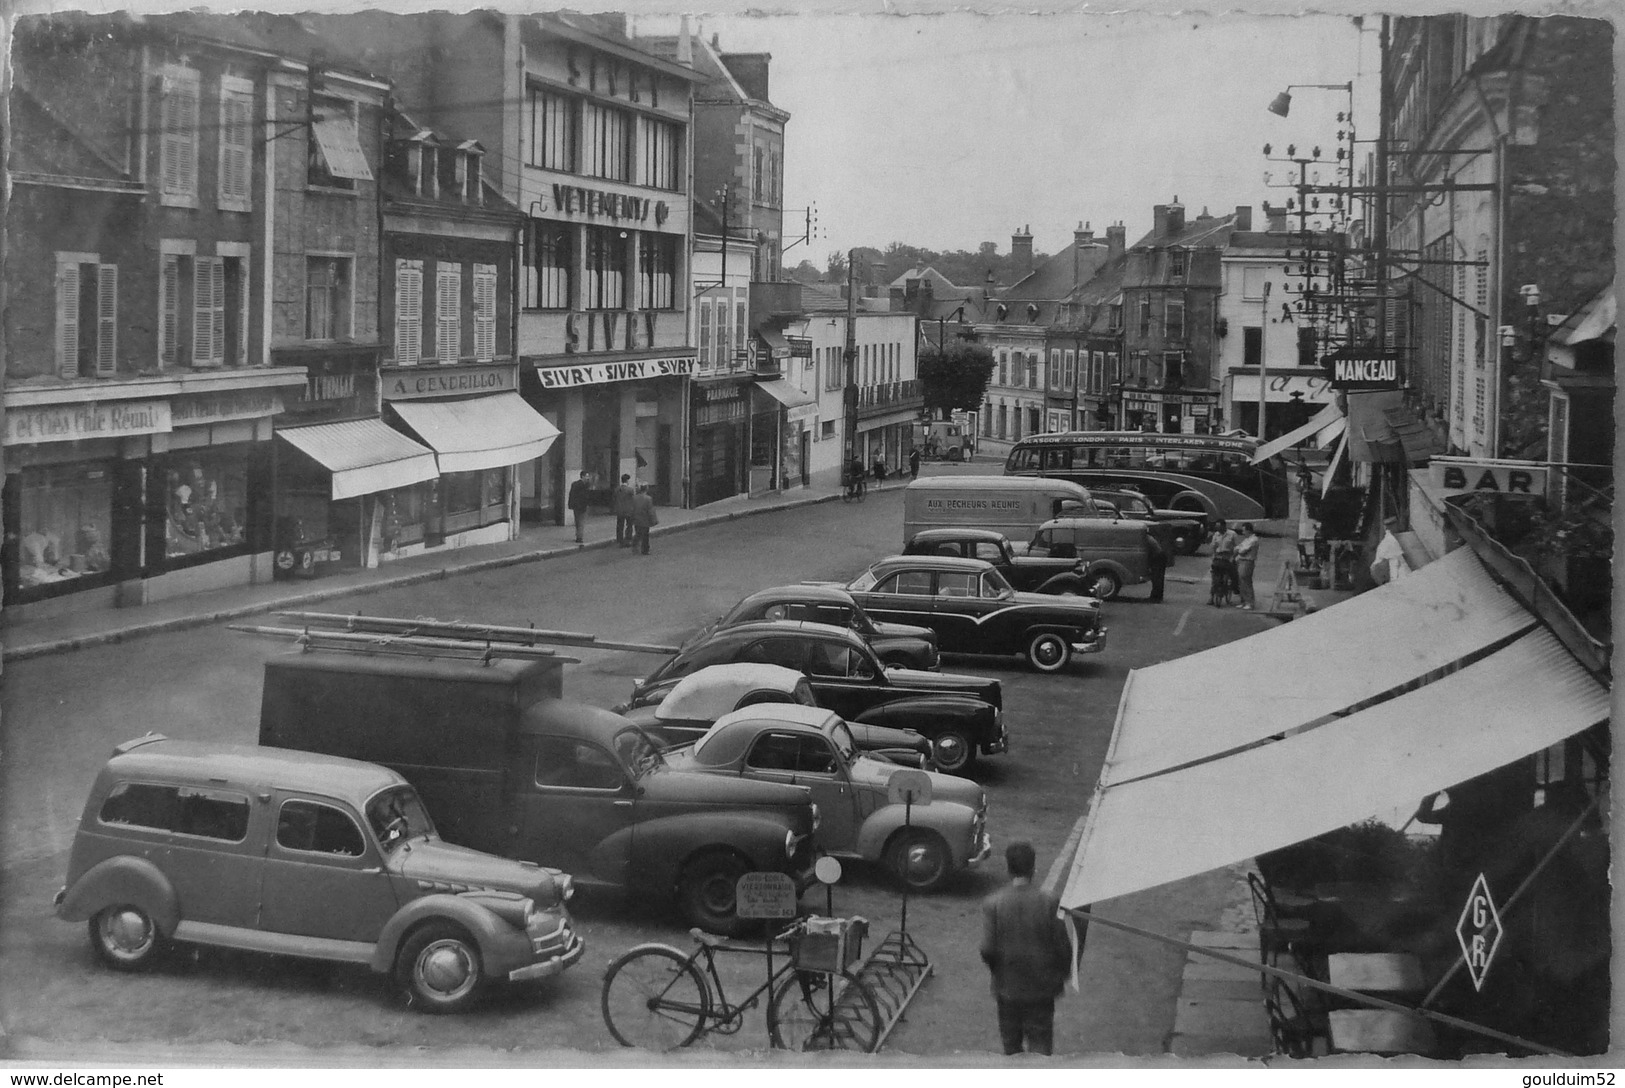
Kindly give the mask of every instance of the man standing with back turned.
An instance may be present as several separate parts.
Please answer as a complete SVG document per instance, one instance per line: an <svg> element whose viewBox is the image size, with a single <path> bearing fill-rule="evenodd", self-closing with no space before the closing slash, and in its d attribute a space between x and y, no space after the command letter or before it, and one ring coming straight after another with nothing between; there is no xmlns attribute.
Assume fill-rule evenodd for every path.
<svg viewBox="0 0 1625 1088"><path fill-rule="evenodd" d="M1072 951L1066 924L1058 915L1058 899L1032 884L1036 858L1032 846L1023 840L1011 843L1005 850L1011 883L982 901L983 927L981 957L991 970L1001 1038L1006 1055L1028 1050L1045 1055L1052 1054L1054 1005L1070 973Z"/></svg>

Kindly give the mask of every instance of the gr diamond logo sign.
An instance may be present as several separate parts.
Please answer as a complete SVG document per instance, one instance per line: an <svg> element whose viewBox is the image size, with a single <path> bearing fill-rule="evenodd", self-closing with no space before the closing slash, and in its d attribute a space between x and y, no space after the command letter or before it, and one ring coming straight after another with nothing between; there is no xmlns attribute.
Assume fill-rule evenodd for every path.
<svg viewBox="0 0 1625 1088"><path fill-rule="evenodd" d="M1456 928L1465 963L1476 990L1481 990L1483 982L1503 935L1503 930L1499 916L1484 875L1480 872L1471 890Z"/></svg>

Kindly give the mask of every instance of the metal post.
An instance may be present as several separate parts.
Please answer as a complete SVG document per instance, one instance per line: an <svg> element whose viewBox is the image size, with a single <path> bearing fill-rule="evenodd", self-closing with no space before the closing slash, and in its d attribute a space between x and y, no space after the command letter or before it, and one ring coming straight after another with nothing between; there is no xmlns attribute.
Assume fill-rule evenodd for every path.
<svg viewBox="0 0 1625 1088"><path fill-rule="evenodd" d="M1266 440L1266 377L1267 373L1266 360L1267 327L1268 323L1268 303L1272 286L1266 278L1262 293L1260 338L1257 438L1261 446Z"/></svg>
<svg viewBox="0 0 1625 1088"><path fill-rule="evenodd" d="M905 855L903 859L903 864L905 871L902 875L903 890L902 895L900 932L906 936L907 930L907 916L909 888L908 876L906 871L908 867L908 859ZM912 793L910 793L905 803L905 837L911 825Z"/></svg>
<svg viewBox="0 0 1625 1088"><path fill-rule="evenodd" d="M855 324L857 312L857 301L855 291L855 261L856 247L848 251L847 304L847 316L844 355L843 426L847 466L857 460L856 441L856 419L858 399L856 364L857 353Z"/></svg>

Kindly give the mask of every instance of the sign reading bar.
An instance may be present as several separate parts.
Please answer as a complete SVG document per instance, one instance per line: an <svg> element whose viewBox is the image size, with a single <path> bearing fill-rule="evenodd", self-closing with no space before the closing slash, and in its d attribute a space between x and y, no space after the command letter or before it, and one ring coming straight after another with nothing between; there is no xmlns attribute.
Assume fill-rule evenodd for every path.
<svg viewBox="0 0 1625 1088"><path fill-rule="evenodd" d="M1397 355L1367 355L1361 356L1334 354L1325 358L1324 364L1333 389L1352 391L1391 390L1399 388Z"/></svg>
<svg viewBox="0 0 1625 1088"><path fill-rule="evenodd" d="M1531 462L1511 462L1504 460L1477 460L1465 458L1432 458L1428 466L1433 490L1442 494L1454 494L1472 491L1498 493L1510 495L1545 495L1548 470L1547 465Z"/></svg>
<svg viewBox="0 0 1625 1088"><path fill-rule="evenodd" d="M396 368L385 372L384 395L387 400L512 391L516 388L514 367L510 364L497 366L451 367L420 370L416 368Z"/></svg>
<svg viewBox="0 0 1625 1088"><path fill-rule="evenodd" d="M170 401L165 400L119 401L98 404L93 402L34 408L13 408L5 411L4 445L123 437L168 432L172 429Z"/></svg>
<svg viewBox="0 0 1625 1088"><path fill-rule="evenodd" d="M557 389L615 382L690 375L695 371L696 361L694 356L663 358L564 366L536 366L536 372L543 389Z"/></svg>

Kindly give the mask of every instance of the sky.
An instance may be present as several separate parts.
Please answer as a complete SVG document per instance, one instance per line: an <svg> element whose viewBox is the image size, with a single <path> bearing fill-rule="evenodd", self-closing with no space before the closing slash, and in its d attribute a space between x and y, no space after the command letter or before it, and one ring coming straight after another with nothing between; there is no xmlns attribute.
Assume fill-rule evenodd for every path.
<svg viewBox="0 0 1625 1088"><path fill-rule="evenodd" d="M1008 253L1013 232L1030 228L1037 252L1053 254L1071 242L1081 221L1103 236L1107 223L1125 222L1130 243L1151 227L1152 205L1179 199L1192 218L1206 207L1218 216L1240 205L1283 204L1291 192L1264 184L1267 169L1281 183L1287 164L1266 162L1262 148L1332 146L1348 97L1342 90L1295 90L1288 119L1267 112L1266 105L1288 84L1355 84L1360 137L1374 137L1378 59L1377 19L1367 19L1363 33L1348 16L1012 14L794 14L693 16L690 28L718 39L723 51L771 53L770 94L773 104L788 111L785 172L786 240L793 240L804 209L816 205L817 235L785 254L787 265L806 257L821 268L830 252L899 241L936 250L975 249L986 240ZM636 16L636 33L673 33L675 16Z"/></svg>

